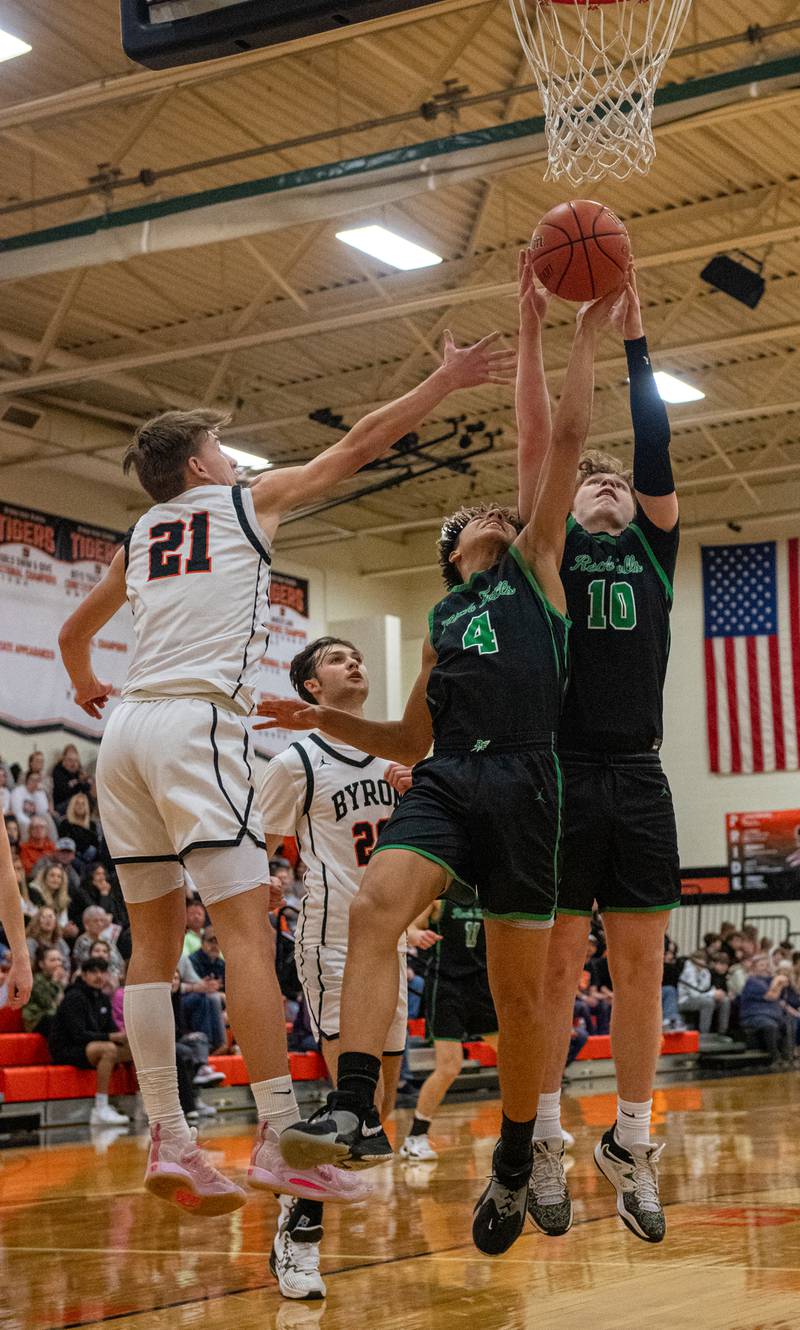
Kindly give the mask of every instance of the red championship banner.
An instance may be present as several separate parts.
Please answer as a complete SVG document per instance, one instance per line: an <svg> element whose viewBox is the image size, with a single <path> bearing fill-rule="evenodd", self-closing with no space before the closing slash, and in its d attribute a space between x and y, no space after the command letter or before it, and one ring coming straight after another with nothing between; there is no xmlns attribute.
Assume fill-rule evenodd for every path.
<svg viewBox="0 0 800 1330"><path fill-rule="evenodd" d="M84 736L99 737L104 722L91 720L74 702L69 680L60 659L57 640L62 623L104 573L122 539L122 533L2 503L0 507L0 721L19 730L38 731L62 727ZM106 714L114 707L126 675L133 648L133 627L129 609L125 605L94 640L93 661L98 678L112 683L114 690Z"/></svg>

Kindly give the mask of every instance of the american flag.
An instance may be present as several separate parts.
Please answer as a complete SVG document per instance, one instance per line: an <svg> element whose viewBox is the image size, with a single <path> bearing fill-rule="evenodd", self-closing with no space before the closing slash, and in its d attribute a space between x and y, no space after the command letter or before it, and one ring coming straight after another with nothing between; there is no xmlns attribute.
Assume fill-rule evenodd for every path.
<svg viewBox="0 0 800 1330"><path fill-rule="evenodd" d="M789 540L702 547L708 742L711 771L719 773L746 773L798 769L800 744L800 540Z"/></svg>

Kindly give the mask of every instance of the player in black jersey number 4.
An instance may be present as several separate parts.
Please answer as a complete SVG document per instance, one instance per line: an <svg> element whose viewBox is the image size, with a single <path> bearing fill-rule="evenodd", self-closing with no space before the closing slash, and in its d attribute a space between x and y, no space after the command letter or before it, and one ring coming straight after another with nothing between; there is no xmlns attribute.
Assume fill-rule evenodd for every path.
<svg viewBox="0 0 800 1330"><path fill-rule="evenodd" d="M287 1129L280 1138L285 1160L299 1167L302 1159L366 1166L392 1154L373 1107L381 1050L397 996L387 980L398 935L448 887L473 901L476 890L484 912L490 981L500 1030L499 1061L503 1116L490 1182L476 1206L472 1235L480 1250L493 1255L505 1251L523 1230L532 1160L532 1133L550 1021L543 1007L544 967L555 905L561 809L560 774L554 747L566 680L567 618L559 571L578 458L590 423L595 342L614 301L609 298L582 308L535 509L522 530L503 508L463 509L443 524L440 552L448 594L431 612L421 669L401 722L375 723L329 710L266 702L258 709L286 728L317 727L365 751L416 764L412 786L382 833L350 913L350 937L342 997L338 1086L321 1115ZM422 760L434 741L433 757Z"/></svg>
<svg viewBox="0 0 800 1330"><path fill-rule="evenodd" d="M571 675L557 743L565 775L564 855L556 924L548 960L547 989L555 1034L551 1042L534 1136L536 1158L529 1211L540 1230L555 1237L570 1227L571 1206L553 1202L556 1174L560 1193L568 1198L560 1142L560 1084L570 1033L575 988L582 968L594 900L603 913L614 992L612 1034L619 1094L617 1121L595 1148L595 1161L616 1190L618 1213L632 1233L649 1242L662 1241L666 1227L658 1190L658 1162L663 1146L649 1140L652 1089L662 1033L661 990L664 933L670 912L680 901L677 840L671 793L658 756L662 735L662 698L668 655L672 582L678 547L678 506L669 459L669 424L650 366L633 271L615 315L625 339L635 444L632 480L617 460L588 452L580 464L561 571L571 623ZM520 440L520 511L531 507L550 426L538 335L543 295L530 289L523 317L517 403Z"/></svg>

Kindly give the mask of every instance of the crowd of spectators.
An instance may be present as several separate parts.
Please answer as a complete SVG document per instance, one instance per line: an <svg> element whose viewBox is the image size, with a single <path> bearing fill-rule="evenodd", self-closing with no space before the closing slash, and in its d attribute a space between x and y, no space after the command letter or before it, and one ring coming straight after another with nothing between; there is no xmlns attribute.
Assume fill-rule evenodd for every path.
<svg viewBox="0 0 800 1330"><path fill-rule="evenodd" d="M122 1126L129 1120L108 1103L109 1082L115 1066L131 1059L124 1028L123 995L131 944L127 911L97 815L93 778L83 767L77 747L69 743L49 773L42 751L32 751L24 768L0 760L0 799L26 924L27 942L34 974L33 992L22 1012L24 1030L46 1037L53 1062L97 1070L97 1089L91 1118L94 1125ZM215 1112L198 1097L197 1089L225 1079L207 1064L212 1051L227 1051L229 1039L224 1012L224 966L201 904L191 901L186 909L199 932L188 929L184 958L173 985L182 1104L193 1120ZM3 1005L3 971L9 962L5 940L0 932L0 1001ZM189 957L197 949L198 974Z"/></svg>

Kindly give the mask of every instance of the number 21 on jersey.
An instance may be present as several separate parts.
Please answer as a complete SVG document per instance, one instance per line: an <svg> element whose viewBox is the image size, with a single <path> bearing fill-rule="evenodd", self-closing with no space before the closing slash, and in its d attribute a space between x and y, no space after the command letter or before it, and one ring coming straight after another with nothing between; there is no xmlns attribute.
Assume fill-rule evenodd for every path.
<svg viewBox="0 0 800 1330"><path fill-rule="evenodd" d="M151 527L149 534L149 581L192 573L211 572L212 563L209 553L209 512L198 512L193 515L189 523L189 554L184 558L183 551L186 533L186 523L181 520L161 522Z"/></svg>

